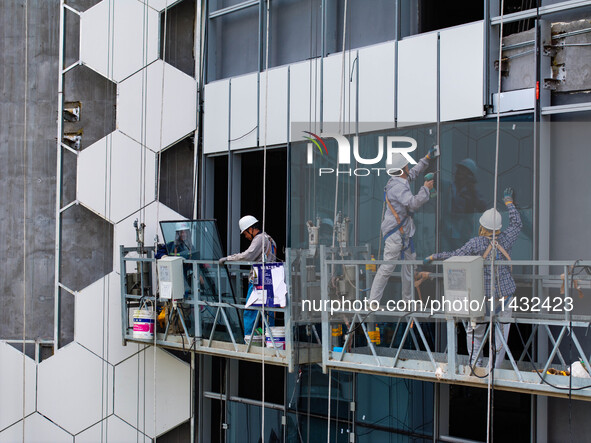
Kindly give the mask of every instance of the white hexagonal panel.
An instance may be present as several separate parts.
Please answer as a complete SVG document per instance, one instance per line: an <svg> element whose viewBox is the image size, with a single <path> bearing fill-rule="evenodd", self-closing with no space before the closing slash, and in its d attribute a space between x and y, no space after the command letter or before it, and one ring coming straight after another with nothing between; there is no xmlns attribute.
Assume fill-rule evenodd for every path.
<svg viewBox="0 0 591 443"><path fill-rule="evenodd" d="M146 66L158 58L159 48L159 15L157 11L136 0L120 0L114 1L104 0L98 4L82 13L80 25L80 57L83 63L109 79L119 82Z"/></svg>
<svg viewBox="0 0 591 443"><path fill-rule="evenodd" d="M99 215L115 223L123 219L155 199L156 161L156 154L120 132L115 131L79 153L77 167L77 197L80 202Z"/></svg>
<svg viewBox="0 0 591 443"><path fill-rule="evenodd" d="M173 6L183 0L139 0L146 4L158 11L162 11L167 8Z"/></svg>
<svg viewBox="0 0 591 443"><path fill-rule="evenodd" d="M119 257L121 244L127 247L136 247L136 232L133 223L137 219L146 224L144 236L146 245L153 246L155 236L159 235L159 242L163 242L162 235L160 229L159 222L167 220L185 220L186 218L159 202L154 202L143 209L133 214L115 225L114 232L114 255L113 262L115 272L120 273L120 264ZM132 272L136 266L132 264L128 264L127 268L127 272ZM128 257L137 257L136 253L130 253Z"/></svg>
<svg viewBox="0 0 591 443"><path fill-rule="evenodd" d="M75 341L114 365L129 357L141 349L137 344L129 343L124 347L122 343L121 308L121 288L119 275L113 272L79 292L76 296L75 309Z"/></svg>
<svg viewBox="0 0 591 443"><path fill-rule="evenodd" d="M107 442L111 443L136 442L149 442L153 441L119 418L113 415L75 436L75 443L84 443Z"/></svg>
<svg viewBox="0 0 591 443"><path fill-rule="evenodd" d="M24 439L23 436L23 426L22 421L20 421L4 431L0 432L0 443L12 443L16 442L39 443L51 443L74 442L74 437L38 413L28 416L25 420Z"/></svg>
<svg viewBox="0 0 591 443"><path fill-rule="evenodd" d="M118 86L117 115L117 126L123 132L156 152L171 145L196 129L196 80L170 65L159 60L127 79Z"/></svg>
<svg viewBox="0 0 591 443"><path fill-rule="evenodd" d="M38 387L37 410L42 414L69 432L75 434L99 421L110 414L112 403L113 381L113 367L76 343L71 343L58 351L55 355L39 364L38 369ZM97 330L96 334L101 334L102 330Z"/></svg>
<svg viewBox="0 0 591 443"><path fill-rule="evenodd" d="M127 422L140 424L139 430L151 437L162 434L189 419L190 415L190 366L160 348L156 349L156 371L154 375L154 347L149 347L136 356L124 361L115 367L115 387L117 394L115 401L115 414ZM156 380L156 395L154 399L154 380ZM154 415L154 400L156 401L156 412Z"/></svg>
<svg viewBox="0 0 591 443"><path fill-rule="evenodd" d="M0 429L3 429L23 418L23 353L4 342L0 342L0 394ZM25 414L29 414L35 411L36 373L36 365L33 360L25 356L25 404L26 402Z"/></svg>

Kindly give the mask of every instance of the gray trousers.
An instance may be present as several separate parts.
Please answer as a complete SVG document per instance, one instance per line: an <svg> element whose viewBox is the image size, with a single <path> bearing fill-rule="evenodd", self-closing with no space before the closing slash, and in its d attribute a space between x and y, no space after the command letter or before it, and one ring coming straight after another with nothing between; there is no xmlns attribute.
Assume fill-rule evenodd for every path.
<svg viewBox="0 0 591 443"><path fill-rule="evenodd" d="M472 352L476 355L482 343L487 329L488 323L478 323L474 329L469 321L466 326L466 342L471 365L482 366L483 362L483 351L480 355L477 361L475 361L475 355L472 357ZM506 350L501 341L499 329L501 330L503 339L507 342L510 329L510 323L499 323L498 328L495 326L496 335L495 340L495 349L496 353L495 364L495 368L498 368L505 358ZM505 305L505 310L500 312L495 318L497 322L501 322L510 318L511 318L511 310ZM473 352L472 350L472 332L474 332L474 341Z"/></svg>
<svg viewBox="0 0 591 443"><path fill-rule="evenodd" d="M369 300L375 300L380 301L389 278L395 269L396 265L392 264L381 264L374 278L371 289ZM402 240L399 231L388 237L385 242L384 251L384 260L397 260L401 259L401 252L403 247ZM411 265L402 265L401 269L402 275L402 299L407 300L411 300L413 278ZM404 253L404 260L414 260L417 254L412 252L409 247ZM408 246L408 238L405 247Z"/></svg>

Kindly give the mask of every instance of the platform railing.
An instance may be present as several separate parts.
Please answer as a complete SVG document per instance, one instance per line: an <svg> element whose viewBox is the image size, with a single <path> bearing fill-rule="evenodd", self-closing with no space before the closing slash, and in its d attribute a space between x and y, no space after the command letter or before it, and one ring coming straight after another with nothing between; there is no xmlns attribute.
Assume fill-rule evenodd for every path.
<svg viewBox="0 0 591 443"><path fill-rule="evenodd" d="M289 250L284 267L288 294L286 308L276 307L246 306L245 287L253 262L226 262L224 266L213 260L184 260L184 273L190 266L190 282L186 286L185 298L177 301L166 301L157 297L156 264L152 249L147 248L143 254L138 254L137 248L128 248L121 246L120 251L120 263L122 314L122 331L124 343L130 341L220 356L287 366L292 372L297 364L321 362L321 343L311 340L298 343L294 338L294 324L291 318L291 278L289 274ZM156 320L156 338L151 339L134 337L133 328L133 312L143 306L156 307L156 312L166 305L166 326L160 329ZM243 331L242 314L247 310L257 311L255 324L262 324L263 336L258 347L253 339L245 343L245 335L251 335L251 331ZM285 328L285 349L280 349L280 342L274 337L267 315L271 312L282 315ZM128 281L129 275L133 276L136 288L131 294ZM271 347L266 347L265 332L269 332ZM143 265L146 272L137 272ZM206 280L210 282L210 287L206 287Z"/></svg>
<svg viewBox="0 0 591 443"><path fill-rule="evenodd" d="M389 311L384 305L400 300L400 272L394 274L379 307L368 308L360 302L368 299L373 273L371 266L385 263L412 265L413 272L424 265L421 261L374 261L340 257L337 249L320 247L320 304L337 307L335 300L341 304L337 310L322 309L322 364L325 371L329 368L485 387L491 374L488 369L488 357L484 358L482 367L475 366L474 361L488 350L489 325L480 348L473 351L472 363L465 351L458 352L458 326L468 321L452 313L432 310L433 303L441 302L444 295L440 262L434 262L428 269L432 271L427 278L431 283L422 289L420 296L412 285L412 299L423 302L421 309ZM512 260L513 276L518 286L516 306L522 308L529 302L529 309L514 310L509 319L493 319L492 328L500 332L503 323L511 323L510 343L506 343L501 333L496 335L507 352L505 360L494 371L493 382L496 388L557 396L569 396L591 400L591 378L568 375L572 363L580 362L587 371L590 367L591 340L587 340L587 333L591 325L591 312L585 310L585 302L579 298L589 292L591 276L584 272L573 276L573 261L548 261ZM340 296L335 280L342 280L347 273L351 289ZM591 261L577 261L575 271L590 270ZM490 317L486 316L478 321L490 324ZM347 301L356 302L356 309L350 309ZM507 262L496 261L495 266L507 266ZM532 300L536 301L537 307L532 310ZM573 310L563 309L572 303Z"/></svg>

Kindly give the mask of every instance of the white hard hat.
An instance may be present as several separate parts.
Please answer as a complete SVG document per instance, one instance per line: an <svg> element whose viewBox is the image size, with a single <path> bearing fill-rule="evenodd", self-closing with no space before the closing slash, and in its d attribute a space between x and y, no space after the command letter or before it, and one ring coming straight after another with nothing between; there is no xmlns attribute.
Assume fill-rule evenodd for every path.
<svg viewBox="0 0 591 443"><path fill-rule="evenodd" d="M393 169L397 169L402 170L409 162L409 160L403 155L399 153L393 153L391 157L391 161L387 161L386 166L386 170Z"/></svg>
<svg viewBox="0 0 591 443"><path fill-rule="evenodd" d="M501 215L498 211L492 208L483 213L479 220L480 224L485 228L494 231L502 229L502 219Z"/></svg>
<svg viewBox="0 0 591 443"><path fill-rule="evenodd" d="M189 223L185 222L179 222L177 223L176 224L176 229L177 233L179 231L190 230L190 226Z"/></svg>
<svg viewBox="0 0 591 443"><path fill-rule="evenodd" d="M241 235L245 230L246 230L255 224L259 222L258 221L255 217L250 215L246 215L239 220L239 227Z"/></svg>

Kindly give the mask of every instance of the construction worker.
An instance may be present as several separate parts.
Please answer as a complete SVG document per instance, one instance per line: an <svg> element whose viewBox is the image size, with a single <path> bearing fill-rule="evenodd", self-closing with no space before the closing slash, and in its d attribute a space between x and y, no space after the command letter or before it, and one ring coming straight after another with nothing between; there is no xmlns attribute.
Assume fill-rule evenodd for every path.
<svg viewBox="0 0 591 443"><path fill-rule="evenodd" d="M509 213L510 223L507 229L501 233L502 223L502 218L500 213L494 209L490 209L484 212L480 218L479 235L471 239L460 248L451 252L443 252L430 255L424 259L424 264L428 264L435 260L442 260L454 256L473 256L480 255L485 259L489 258L493 247L492 242L493 231L495 231L496 253L496 260L511 260L510 254L522 228L522 223L519 213L514 204L514 190L509 187L504 190L504 201ZM511 316L511 311L509 307L509 303L515 292L516 286L512 276L510 266L497 266L495 270L495 296L497 300L503 299L504 303L495 308L495 317L501 321L507 321ZM487 324L482 322L474 327L470 322L466 328L468 349L471 366L473 359L473 352L479 349L485 335ZM502 345L501 336L497 328L495 350L496 355L495 367L499 366L504 359L506 351ZM486 298L490 299L491 293L491 271L490 266L485 266L484 273ZM506 343L509 333L510 323L504 323L500 326L502 330L502 336ZM482 355L476 362L476 366L482 366Z"/></svg>
<svg viewBox="0 0 591 443"><path fill-rule="evenodd" d="M274 262L276 259L276 243L269 235L260 231L257 219L251 215L243 216L239 221L239 228L242 235L251 242L249 247L246 251L218 259L221 266L227 261L255 261ZM244 331L245 335L251 335L256 317L256 310L250 310L246 309L244 312ZM254 283L250 278L247 296L248 300L254 288ZM271 314L269 320L270 326L274 326L274 320Z"/></svg>
<svg viewBox="0 0 591 443"><path fill-rule="evenodd" d="M424 182L416 195L412 194L409 182L417 178L419 174L427 168L431 159L435 158L438 154L437 148L433 147L415 166L409 169L407 157L399 153L395 153L386 166L387 171L397 170L400 174L391 176L385 187L384 196L386 207L381 227L385 243L383 260L390 260L414 260L416 256L413 238L415 227L412 216L414 212L430 200L430 191L433 187L434 181L430 180ZM385 288L390 276L394 271L396 265L388 264L381 264L375 276L370 291L370 301L381 300ZM412 269L411 265L402 265L402 299L411 300Z"/></svg>
<svg viewBox="0 0 591 443"><path fill-rule="evenodd" d="M192 254L196 252L192 245L191 236L191 228L189 222L177 222L175 228L175 237L174 241L167 244L167 248L169 255L179 255L184 257L190 259Z"/></svg>

